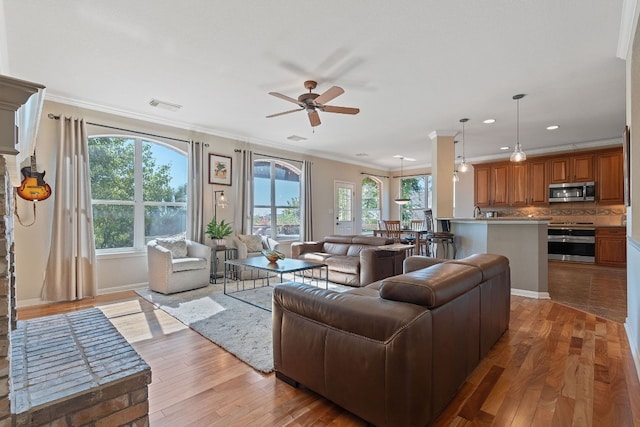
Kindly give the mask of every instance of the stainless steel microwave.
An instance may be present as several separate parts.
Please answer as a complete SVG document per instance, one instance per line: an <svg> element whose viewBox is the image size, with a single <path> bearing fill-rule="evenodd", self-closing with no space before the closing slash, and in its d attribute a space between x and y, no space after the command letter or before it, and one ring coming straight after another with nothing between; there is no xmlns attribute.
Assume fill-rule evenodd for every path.
<svg viewBox="0 0 640 427"><path fill-rule="evenodd" d="M575 183L553 184L549 184L549 193L548 202L570 202L595 201L595 182L584 182L582 183Z"/></svg>

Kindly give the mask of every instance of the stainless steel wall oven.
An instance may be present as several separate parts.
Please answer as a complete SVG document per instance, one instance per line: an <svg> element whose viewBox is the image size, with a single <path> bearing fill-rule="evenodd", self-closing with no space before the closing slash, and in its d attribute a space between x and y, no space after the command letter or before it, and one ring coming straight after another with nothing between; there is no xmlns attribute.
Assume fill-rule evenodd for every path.
<svg viewBox="0 0 640 427"><path fill-rule="evenodd" d="M587 227L579 227L563 226L561 227L549 227L548 232L548 259L553 260L571 261L595 263L595 228Z"/></svg>

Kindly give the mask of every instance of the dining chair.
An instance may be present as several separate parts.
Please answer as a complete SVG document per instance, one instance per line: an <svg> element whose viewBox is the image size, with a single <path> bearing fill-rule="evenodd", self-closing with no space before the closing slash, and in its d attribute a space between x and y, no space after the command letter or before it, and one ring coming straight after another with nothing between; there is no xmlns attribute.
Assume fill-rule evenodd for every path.
<svg viewBox="0 0 640 427"><path fill-rule="evenodd" d="M455 259L457 252L454 233L441 231L437 231L434 227L433 215L431 208L424 211L425 215L425 227L427 231L425 241L426 239L426 246L427 256L431 256L436 257L437 255L438 245L441 245L444 258L449 258L449 250L451 247L452 253L452 258Z"/></svg>
<svg viewBox="0 0 640 427"><path fill-rule="evenodd" d="M428 252L427 244L424 237L425 235L424 231L426 228L425 219L411 219L411 230L416 231L413 235L415 238L417 253L420 255L426 255Z"/></svg>
<svg viewBox="0 0 640 427"><path fill-rule="evenodd" d="M388 238L392 238L394 241L394 243L401 243L401 222L398 220L384 220L384 229L386 230Z"/></svg>

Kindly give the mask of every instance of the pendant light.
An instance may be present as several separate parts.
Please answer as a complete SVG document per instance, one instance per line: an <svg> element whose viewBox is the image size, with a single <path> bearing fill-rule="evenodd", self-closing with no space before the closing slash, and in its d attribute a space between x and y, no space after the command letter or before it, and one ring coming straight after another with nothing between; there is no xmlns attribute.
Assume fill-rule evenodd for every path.
<svg viewBox="0 0 640 427"><path fill-rule="evenodd" d="M517 101L517 131L516 144L513 152L510 157L510 161L515 162L520 162L526 160L526 155L521 146L519 139L519 101L526 95L522 94L513 95L513 99Z"/></svg>
<svg viewBox="0 0 640 427"><path fill-rule="evenodd" d="M457 170L458 171L462 173L468 172L469 166L466 162L465 157L465 123L470 119L466 118L463 118L459 120L462 124L462 161ZM457 177L457 174L454 176Z"/></svg>
<svg viewBox="0 0 640 427"><path fill-rule="evenodd" d="M402 188L403 170L403 166L404 156L399 155L394 157L400 158L401 164L400 185L400 191L398 197L394 199L394 202L399 205L405 205L409 203L410 199L402 197Z"/></svg>

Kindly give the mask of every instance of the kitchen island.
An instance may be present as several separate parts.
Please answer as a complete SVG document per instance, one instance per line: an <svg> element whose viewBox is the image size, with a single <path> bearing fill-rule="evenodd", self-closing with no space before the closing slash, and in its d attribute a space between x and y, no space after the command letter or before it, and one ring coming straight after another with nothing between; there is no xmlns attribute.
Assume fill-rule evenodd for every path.
<svg viewBox="0 0 640 427"><path fill-rule="evenodd" d="M457 249L457 258L463 258L475 253L492 253L506 256L510 260L512 294L541 299L549 299L548 286L548 274L547 231L550 218L494 217L496 218L438 218L449 220L452 234L454 232Z"/></svg>

